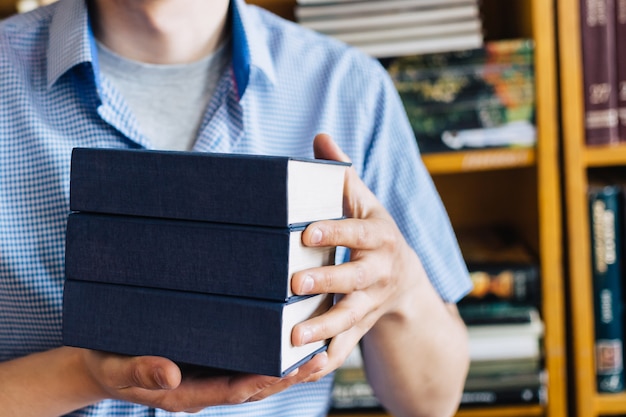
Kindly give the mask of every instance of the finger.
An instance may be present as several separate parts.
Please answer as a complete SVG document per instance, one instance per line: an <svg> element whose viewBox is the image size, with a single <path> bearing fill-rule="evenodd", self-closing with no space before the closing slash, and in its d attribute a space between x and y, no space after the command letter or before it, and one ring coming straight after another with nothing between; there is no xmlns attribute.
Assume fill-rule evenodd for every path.
<svg viewBox="0 0 626 417"><path fill-rule="evenodd" d="M108 385L112 388L118 390L133 387L150 390L170 390L179 386L181 382L182 376L180 370L176 364L165 358L153 356L146 356L128 357L120 355L102 354L104 359L101 366L104 371L110 378Z"/></svg>
<svg viewBox="0 0 626 417"><path fill-rule="evenodd" d="M333 140L328 134L321 133L315 136L313 144L314 152L315 157L319 159L332 160L346 162L350 162L350 159Z"/></svg>
<svg viewBox="0 0 626 417"><path fill-rule="evenodd" d="M346 175L344 189L344 209L347 217L366 218L371 210L380 210L382 207L374 195L359 177L353 166L346 171ZM315 157L321 159L350 162L350 159L332 139L329 135L321 133L315 136L313 145Z"/></svg>
<svg viewBox="0 0 626 417"><path fill-rule="evenodd" d="M331 341L327 349L328 361L327 365L321 370L308 376L303 382L313 382L318 380L340 367L345 361L354 348L362 338L363 334L360 329L353 328L334 337Z"/></svg>
<svg viewBox="0 0 626 417"><path fill-rule="evenodd" d="M377 309L380 305L364 292L357 292L345 296L327 312L320 316L315 317L298 324L292 329L292 344L296 346L301 346L313 342L330 339L352 328L359 328L358 332L365 333L370 327L374 325L376 318L371 312Z"/></svg>
<svg viewBox="0 0 626 417"><path fill-rule="evenodd" d="M358 249L369 250L376 249L388 242L393 242L395 234L390 229L390 222L382 219L373 218L366 221L358 219L328 220L315 222L307 227L302 234L302 241L305 246L344 246L353 249Z"/></svg>
<svg viewBox="0 0 626 417"><path fill-rule="evenodd" d="M358 260L337 265L308 269L294 273L291 284L293 293L300 295L328 293L341 294L347 294L357 291L366 289L375 284L377 277L381 275L371 267L367 267L365 262Z"/></svg>
<svg viewBox="0 0 626 417"><path fill-rule="evenodd" d="M249 399L252 401L257 401L266 398L279 392L283 391L291 386L308 380L313 375L325 369L328 363L328 356L326 352L321 352L300 367L295 374L287 376L277 383L260 392Z"/></svg>
<svg viewBox="0 0 626 417"><path fill-rule="evenodd" d="M271 376L248 374L239 374L241 375L222 377L214 377L203 379L183 381L178 393L187 403L186 409L196 409L200 407L217 404L240 404L246 402L259 393L280 382L282 378Z"/></svg>

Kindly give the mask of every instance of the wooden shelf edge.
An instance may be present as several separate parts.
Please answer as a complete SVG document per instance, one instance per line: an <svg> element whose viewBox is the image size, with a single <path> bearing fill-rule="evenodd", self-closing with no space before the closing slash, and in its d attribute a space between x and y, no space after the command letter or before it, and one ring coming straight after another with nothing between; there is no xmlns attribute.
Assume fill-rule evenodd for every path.
<svg viewBox="0 0 626 417"><path fill-rule="evenodd" d="M587 146L583 152L583 161L587 167L600 167L607 166L626 165L626 144L615 144L617 145L595 146Z"/></svg>
<svg viewBox="0 0 626 417"><path fill-rule="evenodd" d="M432 174L448 174L477 171L484 171L525 167L529 167L535 165L536 159L536 152L534 148L521 148L517 149L501 148L491 149L438 153L426 153L421 155L428 170Z"/></svg>
<svg viewBox="0 0 626 417"><path fill-rule="evenodd" d="M595 397L594 405L597 415L601 415L605 416L612 415L624 415L626 412L626 392L621 393L609 394L602 394L594 393Z"/></svg>
<svg viewBox="0 0 626 417"><path fill-rule="evenodd" d="M545 416L545 406L541 405L512 405L510 406L497 406L466 408L461 408L455 415L455 417L524 417ZM370 411L367 410L363 411L354 410L356 411L334 411L329 414L329 417L392 417L391 414L374 410Z"/></svg>

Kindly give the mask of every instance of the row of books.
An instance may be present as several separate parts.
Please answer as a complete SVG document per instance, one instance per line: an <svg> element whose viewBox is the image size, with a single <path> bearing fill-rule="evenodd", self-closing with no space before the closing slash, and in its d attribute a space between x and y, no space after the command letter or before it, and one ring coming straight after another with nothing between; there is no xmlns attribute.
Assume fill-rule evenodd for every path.
<svg viewBox="0 0 626 417"><path fill-rule="evenodd" d="M544 368L542 344L544 325L539 313L540 295L540 278L536 259L515 234L505 228L489 230L464 230L458 234L462 252L466 260L475 287L458 305L460 313L468 328L469 340L470 367L461 402L463 407L494 405L529 404L542 404L546 402L548 378ZM381 407L366 379L362 361L357 349L337 372L333 392L333 407L338 410L355 409L375 409Z"/></svg>
<svg viewBox="0 0 626 417"><path fill-rule="evenodd" d="M476 149L492 147L532 147L536 144L534 61L534 42L529 39L510 39L487 42L479 48L441 53L398 57L382 60L400 95L422 153Z"/></svg>
<svg viewBox="0 0 626 417"><path fill-rule="evenodd" d="M580 11L583 81L586 143L590 145L604 145L626 142L626 3L618 0L580 0Z"/></svg>
<svg viewBox="0 0 626 417"><path fill-rule="evenodd" d="M380 58L478 48L483 42L482 23L480 13L479 0L350 0L346 1L328 0L298 0L294 10L295 18L301 25L331 36L354 46L375 57Z"/></svg>
<svg viewBox="0 0 626 417"><path fill-rule="evenodd" d="M461 406L467 407L476 406L526 404L544 404L547 400L546 395L548 379L544 369L539 347L539 339L543 331L543 324L535 313L530 322L504 325L468 325L470 338L470 367L461 400ZM347 361L336 371L332 395L332 408L336 410L369 410L378 409L382 407L366 378L363 362L358 346L351 354Z"/></svg>
<svg viewBox="0 0 626 417"><path fill-rule="evenodd" d="M327 311L333 303L333 294L297 296L290 290L293 271L334 264L335 247L306 247L301 242L302 229L311 221L341 218L343 214L343 182L347 163L266 156L116 149L75 148L72 153L70 183L70 209L66 238L66 277L63 302L63 344L130 355L154 355L167 357L186 366L279 376L286 374L326 347L324 340L301 346L292 346L291 331L296 324Z"/></svg>

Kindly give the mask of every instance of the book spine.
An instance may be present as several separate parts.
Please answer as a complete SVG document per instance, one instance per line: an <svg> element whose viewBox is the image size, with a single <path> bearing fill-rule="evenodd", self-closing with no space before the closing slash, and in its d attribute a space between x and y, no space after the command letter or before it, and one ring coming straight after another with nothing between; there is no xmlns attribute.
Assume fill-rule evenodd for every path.
<svg viewBox="0 0 626 417"><path fill-rule="evenodd" d="M66 276L71 279L209 293L284 301L293 295L290 286L293 265L297 262L297 269L328 265L334 262L334 248L321 248L305 247L301 242L301 229L284 229L147 218L79 213L73 213L68 216L65 264Z"/></svg>
<svg viewBox="0 0 626 417"><path fill-rule="evenodd" d="M468 268L470 272L470 276L474 285L472 290L462 301L462 303L483 303L504 302L523 305L538 306L540 299L540 286L538 266L533 264L525 265L504 264L500 265L495 264L491 265L473 265L469 264Z"/></svg>
<svg viewBox="0 0 626 417"><path fill-rule="evenodd" d="M290 331L283 330L285 303L201 294L80 281L66 280L64 289L62 338L65 345L112 352L129 355L158 355L182 363L242 372L279 376L284 375L325 347L324 343L315 343L291 349L301 349L301 359L287 369L283 362L284 346L291 346ZM318 295L319 306L326 305L330 296Z"/></svg>
<svg viewBox="0 0 626 417"><path fill-rule="evenodd" d="M499 389L471 390L464 391L461 398L461 406L474 406L497 405L532 404L544 404L546 400L546 387L543 385L531 385L527 387L515 387Z"/></svg>
<svg viewBox="0 0 626 417"><path fill-rule="evenodd" d="M616 87L618 99L618 117L619 121L618 130L618 134L620 142L626 142L626 0L616 0L615 20L616 42L616 61L617 65L616 70L617 73L616 78L617 82Z"/></svg>
<svg viewBox="0 0 626 417"><path fill-rule="evenodd" d="M617 80L615 38L615 5L614 0L580 0L581 31L585 117L586 143L592 145L618 143L618 121L616 81Z"/></svg>
<svg viewBox="0 0 626 417"><path fill-rule="evenodd" d="M624 390L623 351L624 321L622 315L622 290L621 237L622 213L620 189L616 186L605 186L603 187L592 187L589 192L589 201L592 275L595 334L594 338L596 383L598 392L617 392Z"/></svg>

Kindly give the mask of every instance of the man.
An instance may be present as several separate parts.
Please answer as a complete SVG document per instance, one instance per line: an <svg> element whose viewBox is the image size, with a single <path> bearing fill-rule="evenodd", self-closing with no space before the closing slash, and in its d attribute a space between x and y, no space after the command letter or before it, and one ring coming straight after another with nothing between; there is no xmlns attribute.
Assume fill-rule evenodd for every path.
<svg viewBox="0 0 626 417"><path fill-rule="evenodd" d="M320 416L327 412L333 372L360 341L369 379L380 401L396 416L448 416L456 411L468 365L467 336L454 304L471 286L443 208L419 156L412 133L395 90L380 65L359 52L237 0L92 0L64 0L6 21L0 27L0 401L3 415L30 416L132 416L169 415L166 411L203 411L201 415ZM199 379L183 378L176 364L161 357L127 357L60 346L64 227L69 208L69 157L73 146L135 147L274 154L352 161L345 189L346 220L313 223L302 236L305 245L336 245L350 249L340 265L298 272L293 279L293 291L299 294L325 292L343 295L332 311L296 326L291 339L296 345L332 337L328 349L285 378L251 375Z"/></svg>

